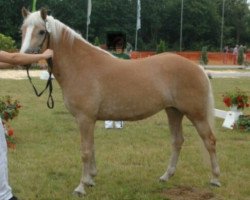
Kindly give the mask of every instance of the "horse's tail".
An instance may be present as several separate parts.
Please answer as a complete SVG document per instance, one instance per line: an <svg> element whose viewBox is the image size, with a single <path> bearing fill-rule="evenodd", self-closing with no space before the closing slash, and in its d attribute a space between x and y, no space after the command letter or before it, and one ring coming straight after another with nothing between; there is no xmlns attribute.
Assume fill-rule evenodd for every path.
<svg viewBox="0 0 250 200"><path fill-rule="evenodd" d="M211 128L211 130L214 134L214 98L212 88L209 80L208 85L209 83L208 97L207 112L207 117L209 124Z"/></svg>

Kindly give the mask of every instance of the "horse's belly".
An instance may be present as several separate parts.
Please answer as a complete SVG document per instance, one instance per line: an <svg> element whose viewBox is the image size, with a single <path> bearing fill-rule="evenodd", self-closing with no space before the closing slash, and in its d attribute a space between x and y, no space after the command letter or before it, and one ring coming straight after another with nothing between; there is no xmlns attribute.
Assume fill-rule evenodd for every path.
<svg viewBox="0 0 250 200"><path fill-rule="evenodd" d="M119 120L130 121L134 121L144 119L150 116L151 116L161 110L161 109L157 110L154 110L146 112L145 111L141 112L137 111L139 110L133 111L126 111L122 110L122 111L117 110L117 112L109 113L107 112L103 113L99 113L97 117L97 120Z"/></svg>
<svg viewBox="0 0 250 200"><path fill-rule="evenodd" d="M99 110L98 117L97 115L98 120L120 120L131 121L143 119L148 117L160 111L161 110L166 108L165 102L161 101L156 101L156 98L152 101L143 99L139 101L135 101L119 102L121 103L114 102L110 104L106 104L105 106L101 106Z"/></svg>

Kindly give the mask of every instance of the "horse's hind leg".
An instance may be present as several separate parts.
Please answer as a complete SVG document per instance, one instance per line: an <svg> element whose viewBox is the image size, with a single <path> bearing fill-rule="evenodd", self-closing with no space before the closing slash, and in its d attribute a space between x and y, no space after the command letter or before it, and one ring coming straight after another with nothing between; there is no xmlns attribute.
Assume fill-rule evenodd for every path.
<svg viewBox="0 0 250 200"><path fill-rule="evenodd" d="M75 188L74 193L78 195L82 195L85 194L84 185L90 186L94 186L95 184L93 178L96 174L95 162L94 153L94 131L95 121L86 117L87 116L82 116L77 118L77 121L79 125L81 134L81 147L83 166L83 170L82 177L80 183L76 189Z"/></svg>
<svg viewBox="0 0 250 200"><path fill-rule="evenodd" d="M218 177L219 179L220 171L216 156L216 140L211 127L209 124L208 120L195 120L193 122L199 134L203 141L205 146L209 153L210 157L211 164L213 177L210 182L213 185L217 186L221 186Z"/></svg>
<svg viewBox="0 0 250 200"><path fill-rule="evenodd" d="M171 156L169 165L166 172L160 177L160 181L168 181L170 177L174 175L176 168L177 163L181 148L184 141L183 135L182 132L182 124L183 115L181 112L174 108L167 108L166 111L168 116L169 126L172 137L172 154Z"/></svg>

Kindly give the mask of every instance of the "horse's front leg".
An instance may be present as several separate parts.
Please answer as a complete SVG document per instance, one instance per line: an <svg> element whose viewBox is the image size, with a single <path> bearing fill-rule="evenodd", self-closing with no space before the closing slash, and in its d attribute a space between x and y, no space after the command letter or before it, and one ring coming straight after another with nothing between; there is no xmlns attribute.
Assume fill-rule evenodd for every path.
<svg viewBox="0 0 250 200"><path fill-rule="evenodd" d="M81 153L83 164L83 170L82 177L80 183L76 189L74 191L75 194L79 195L83 195L85 194L84 185L90 186L94 186L95 185L94 181L92 177L96 175L95 159L94 152L94 132L95 120L89 118L84 116L83 118L82 116L77 118L77 121L79 125L81 136Z"/></svg>
<svg viewBox="0 0 250 200"><path fill-rule="evenodd" d="M182 125L183 115L181 112L174 108L167 108L166 111L168 116L169 126L171 132L172 138L172 152L169 165L165 173L160 177L160 181L168 181L170 177L172 177L174 174L176 170L176 167L181 149L182 145L184 141L182 130Z"/></svg>

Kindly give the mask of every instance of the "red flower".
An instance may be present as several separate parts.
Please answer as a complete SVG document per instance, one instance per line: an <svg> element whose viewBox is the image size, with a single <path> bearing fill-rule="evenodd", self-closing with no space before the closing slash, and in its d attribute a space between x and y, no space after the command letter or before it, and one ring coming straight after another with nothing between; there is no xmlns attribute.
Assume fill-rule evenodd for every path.
<svg viewBox="0 0 250 200"><path fill-rule="evenodd" d="M3 98L0 98L0 116L2 117L2 121L4 124L7 131L5 135L7 143L8 143L8 147L13 148L15 148L15 144L14 131L9 125L9 121L14 119L18 114L21 107L20 103L16 100L14 100L9 96L7 96Z"/></svg>
<svg viewBox="0 0 250 200"><path fill-rule="evenodd" d="M239 102L237 107L240 108L244 108L244 103L243 102Z"/></svg>
<svg viewBox="0 0 250 200"><path fill-rule="evenodd" d="M226 105L226 106L230 107L232 105L231 100L231 98L229 97L224 97L223 101Z"/></svg>
<svg viewBox="0 0 250 200"><path fill-rule="evenodd" d="M16 148L16 144L13 143L9 141L7 141L7 144L8 148L15 149Z"/></svg>
<svg viewBox="0 0 250 200"><path fill-rule="evenodd" d="M237 106L238 109L242 109L242 111L245 107L249 107L248 101L248 97L246 93L246 92L241 91L240 89L236 88L236 91L232 92L228 92L224 95L223 96L223 101L227 107Z"/></svg>
<svg viewBox="0 0 250 200"><path fill-rule="evenodd" d="M14 131L11 127L8 131L8 135L11 136L15 135L14 134Z"/></svg>
<svg viewBox="0 0 250 200"><path fill-rule="evenodd" d="M237 99L238 102L242 102L243 98L242 96L238 96Z"/></svg>

